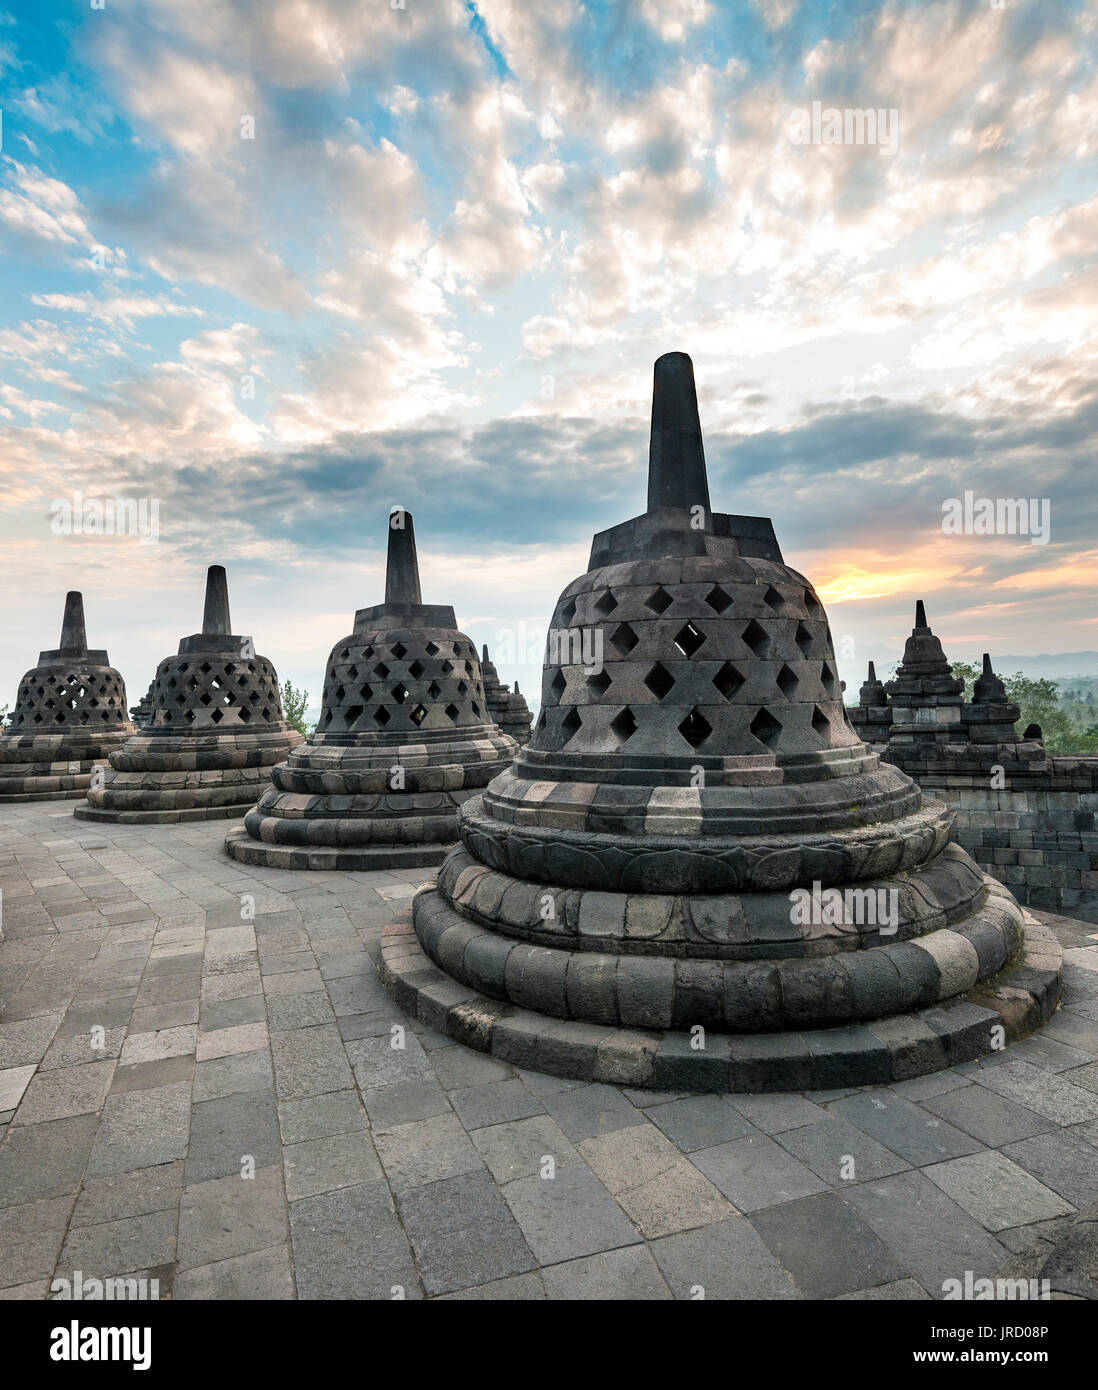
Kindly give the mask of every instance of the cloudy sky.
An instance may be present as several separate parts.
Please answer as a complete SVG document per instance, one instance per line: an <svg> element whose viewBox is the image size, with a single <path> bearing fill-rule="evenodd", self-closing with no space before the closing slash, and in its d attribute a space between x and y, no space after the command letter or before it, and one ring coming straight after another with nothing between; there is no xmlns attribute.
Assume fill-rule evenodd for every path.
<svg viewBox="0 0 1098 1390"><path fill-rule="evenodd" d="M318 696L328 649L382 593L386 513L395 504L415 513L426 601L451 602L474 640L537 648L558 591L586 566L591 532L643 510L651 361L666 350L694 357L715 508L773 517L787 561L810 576L827 605L847 682L859 682L865 659L897 656L920 595L952 655L1098 649L1098 332L1098 73L1098 11L1061 0L826 3L804 0L212 0L0 1L0 552L4 578L0 705L41 647L55 645L65 589L84 589L91 644L108 647L135 700L179 637L199 628L205 565L227 565L235 623L286 675ZM964 494L1051 500L1051 537L943 535L942 502ZM51 503L74 495L157 500L160 538L53 534ZM793 137L811 104L897 112L899 147L802 144ZM536 694L541 664L501 661L501 674Z"/></svg>

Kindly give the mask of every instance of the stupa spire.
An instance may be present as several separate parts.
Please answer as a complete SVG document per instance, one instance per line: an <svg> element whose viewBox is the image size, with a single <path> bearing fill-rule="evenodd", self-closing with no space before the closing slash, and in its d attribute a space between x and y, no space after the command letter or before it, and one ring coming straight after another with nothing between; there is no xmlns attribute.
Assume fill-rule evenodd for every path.
<svg viewBox="0 0 1098 1390"><path fill-rule="evenodd" d="M921 599L916 602L916 607L914 627L916 630L921 629L925 629L929 630L929 625L926 618L924 603Z"/></svg>
<svg viewBox="0 0 1098 1390"><path fill-rule="evenodd" d="M385 604L418 604L422 602L412 513L395 507L390 514L387 556Z"/></svg>
<svg viewBox="0 0 1098 1390"><path fill-rule="evenodd" d="M226 569L220 565L212 565L208 567L206 586L202 634L206 636L228 634L232 632L229 606Z"/></svg>
<svg viewBox="0 0 1098 1390"><path fill-rule="evenodd" d="M66 655L81 656L88 654L82 593L78 591L69 591L66 596L59 650Z"/></svg>
<svg viewBox="0 0 1098 1390"><path fill-rule="evenodd" d="M709 514L710 500L692 360L686 353L672 352L658 358L654 366L647 511L668 507L688 509L700 504Z"/></svg>

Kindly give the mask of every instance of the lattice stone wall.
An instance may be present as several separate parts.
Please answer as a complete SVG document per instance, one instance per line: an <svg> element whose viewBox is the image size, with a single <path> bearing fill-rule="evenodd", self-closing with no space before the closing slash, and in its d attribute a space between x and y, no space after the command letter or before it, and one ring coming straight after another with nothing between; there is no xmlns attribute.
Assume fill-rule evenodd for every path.
<svg viewBox="0 0 1098 1390"><path fill-rule="evenodd" d="M272 664L265 657L233 658L211 652L168 657L158 667L152 695L154 714L151 728L183 733L190 729L217 728L223 731L279 725L283 718L277 675Z"/></svg>
<svg viewBox="0 0 1098 1390"><path fill-rule="evenodd" d="M125 687L119 673L111 667L91 667L75 664L53 668L38 667L26 673L20 684L9 733L53 733L83 728L91 731L123 725L128 722Z"/></svg>

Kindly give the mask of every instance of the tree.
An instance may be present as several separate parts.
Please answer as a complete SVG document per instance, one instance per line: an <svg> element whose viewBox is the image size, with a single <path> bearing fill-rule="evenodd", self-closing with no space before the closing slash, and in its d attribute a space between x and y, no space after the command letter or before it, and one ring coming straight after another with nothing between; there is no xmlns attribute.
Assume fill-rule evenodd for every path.
<svg viewBox="0 0 1098 1390"><path fill-rule="evenodd" d="M1046 750L1051 754L1098 754L1098 739L1073 719L1071 714L1061 706L1061 696L1058 682L1046 678L1032 679L1019 670L1012 675L1001 677L1009 701L1017 704L1020 709L1019 725L1021 733L1031 722L1040 725ZM954 678L965 680L965 699L971 701L974 683L983 668L964 662L956 662L951 664Z"/></svg>
<svg viewBox="0 0 1098 1390"><path fill-rule="evenodd" d="M288 678L284 683L281 692L281 698L284 714L288 723L304 737L308 737L315 729L316 725L308 726L304 720L309 700L309 693L294 687Z"/></svg>

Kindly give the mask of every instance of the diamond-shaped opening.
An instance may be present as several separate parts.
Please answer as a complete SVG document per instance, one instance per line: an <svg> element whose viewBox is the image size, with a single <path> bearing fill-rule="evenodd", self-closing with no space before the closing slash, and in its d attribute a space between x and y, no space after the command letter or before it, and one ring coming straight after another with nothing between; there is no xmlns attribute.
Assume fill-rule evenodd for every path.
<svg viewBox="0 0 1098 1390"><path fill-rule="evenodd" d="M444 676L450 676L453 672L454 668L451 662L448 660L442 664L441 671Z"/></svg>
<svg viewBox="0 0 1098 1390"><path fill-rule="evenodd" d="M436 700L441 693L441 687L433 680L426 690L432 700Z"/></svg>
<svg viewBox="0 0 1098 1390"><path fill-rule="evenodd" d="M176 705L182 708L186 705L186 699L184 695L181 694L176 697L175 701Z"/></svg>
<svg viewBox="0 0 1098 1390"><path fill-rule="evenodd" d="M828 662L824 662L822 666L821 675L821 679L824 689L830 694L834 695L836 692L836 677L834 671Z"/></svg>
<svg viewBox="0 0 1098 1390"><path fill-rule="evenodd" d="M222 682L216 677L212 677L210 683L212 688L216 690L222 688Z"/></svg>
<svg viewBox="0 0 1098 1390"><path fill-rule="evenodd" d="M759 710L749 727L753 736L764 744L771 747L775 745L781 732L782 726L766 708Z"/></svg>
<svg viewBox="0 0 1098 1390"><path fill-rule="evenodd" d="M613 647L623 656L628 655L635 647L639 640L633 629L626 623L618 624L610 636L610 641Z"/></svg>
<svg viewBox="0 0 1098 1390"><path fill-rule="evenodd" d="M208 706L211 702L212 698L208 692L203 692L200 698L200 702Z"/></svg>
<svg viewBox="0 0 1098 1390"><path fill-rule="evenodd" d="M798 622L795 637L795 641L803 656L808 657L812 647L813 639L810 631L803 622Z"/></svg>
<svg viewBox="0 0 1098 1390"><path fill-rule="evenodd" d="M630 708L625 706L615 717L611 722L609 727L619 744L624 744L633 735L637 727L637 721Z"/></svg>
<svg viewBox="0 0 1098 1390"><path fill-rule="evenodd" d="M390 673L390 669L383 663L379 663L375 668L375 676L382 680L386 679Z"/></svg>
<svg viewBox="0 0 1098 1390"><path fill-rule="evenodd" d="M546 722L546 717L544 709L539 712L539 716L535 727L538 731L544 729Z"/></svg>
<svg viewBox="0 0 1098 1390"><path fill-rule="evenodd" d="M830 722L825 713L816 705L814 710L811 722L814 730L822 738L827 738L830 734Z"/></svg>
<svg viewBox="0 0 1098 1390"><path fill-rule="evenodd" d="M694 707L678 726L679 731L690 746L696 750L706 740L712 731L712 727L702 714Z"/></svg>
<svg viewBox="0 0 1098 1390"><path fill-rule="evenodd" d="M350 656L350 650L347 646L340 652L340 661L347 661Z"/></svg>
<svg viewBox="0 0 1098 1390"><path fill-rule="evenodd" d="M223 712L220 708L216 708L211 713L211 719L213 723L220 723L223 717Z"/></svg>
<svg viewBox="0 0 1098 1390"><path fill-rule="evenodd" d="M358 672L357 667L353 664L348 667L347 675L350 680L353 680L357 678Z"/></svg>
<svg viewBox="0 0 1098 1390"><path fill-rule="evenodd" d="M784 600L780 592L775 589L773 585L768 585L764 597L764 602L775 612L779 611L784 605Z"/></svg>
<svg viewBox="0 0 1098 1390"><path fill-rule="evenodd" d="M788 665L784 663L777 677L777 684L786 698L791 698L799 683L798 677Z"/></svg>
<svg viewBox="0 0 1098 1390"><path fill-rule="evenodd" d="M399 660L403 659L406 654L407 648L401 643L399 642L391 648L391 654Z"/></svg>
<svg viewBox="0 0 1098 1390"><path fill-rule="evenodd" d="M595 610L605 617L609 616L618 606L618 602L611 591L607 590L594 602L593 606Z"/></svg>
<svg viewBox="0 0 1098 1390"><path fill-rule="evenodd" d="M414 661L409 668L409 672L412 677L417 680L421 677L425 669L419 661Z"/></svg>
<svg viewBox="0 0 1098 1390"><path fill-rule="evenodd" d="M753 619L745 629L742 635L744 641L757 658L765 658L769 652L771 639L765 628L759 623Z"/></svg>
<svg viewBox="0 0 1098 1390"><path fill-rule="evenodd" d="M470 702L473 713L479 717L481 713L481 709L479 704L475 700Z"/></svg>
<svg viewBox="0 0 1098 1390"><path fill-rule="evenodd" d="M59 711L54 717L55 723L64 724L66 716L63 712Z"/></svg>
<svg viewBox="0 0 1098 1390"><path fill-rule="evenodd" d="M645 601L645 606L657 614L662 614L674 601L661 585Z"/></svg>
<svg viewBox="0 0 1098 1390"><path fill-rule="evenodd" d="M438 654L440 648L432 641L427 643L425 650L428 656L433 657Z"/></svg>
<svg viewBox="0 0 1098 1390"><path fill-rule="evenodd" d="M576 604L574 598L570 598L561 609L559 615L561 624L566 627L570 625L576 611Z"/></svg>
<svg viewBox="0 0 1098 1390"><path fill-rule="evenodd" d="M675 682L673 677L661 663L657 662L649 671L644 678L644 684L659 700L663 700L674 686Z"/></svg>
<svg viewBox="0 0 1098 1390"><path fill-rule="evenodd" d="M456 722L460 712L452 702L445 708L445 714L449 717L452 722Z"/></svg>
<svg viewBox="0 0 1098 1390"><path fill-rule="evenodd" d="M574 705L562 721L562 729L565 733L566 741L571 739L581 726L582 721L577 709Z"/></svg>
<svg viewBox="0 0 1098 1390"><path fill-rule="evenodd" d="M823 612L823 608L813 590L807 588L804 592L804 603L807 611L815 617L821 616Z"/></svg>
<svg viewBox="0 0 1098 1390"><path fill-rule="evenodd" d="M250 696L250 700L253 705L260 703L261 697L257 691L253 691Z"/></svg>
<svg viewBox="0 0 1098 1390"><path fill-rule="evenodd" d="M691 622L687 622L675 637L675 644L683 655L690 657L702 646L706 639L703 633Z"/></svg>
<svg viewBox="0 0 1098 1390"><path fill-rule="evenodd" d="M363 700L367 701L371 699L373 694L373 689L368 683L359 688L359 693Z"/></svg>
<svg viewBox="0 0 1098 1390"><path fill-rule="evenodd" d="M421 704L417 704L415 708L411 711L409 716L412 721L418 728L426 718L428 713L427 709Z"/></svg>
<svg viewBox="0 0 1098 1390"><path fill-rule="evenodd" d="M469 688L466 682L463 680L458 683L457 689L459 694L463 697L467 694Z"/></svg>
<svg viewBox="0 0 1098 1390"><path fill-rule="evenodd" d="M350 725L357 721L361 716L363 712L364 706L359 703L350 707L345 711L344 716L345 722Z"/></svg>
<svg viewBox="0 0 1098 1390"><path fill-rule="evenodd" d="M550 691L554 693L559 698L566 688L567 682L562 670L558 668L549 686Z"/></svg>
<svg viewBox="0 0 1098 1390"><path fill-rule="evenodd" d="M189 722L193 723L196 717L196 712L192 709L187 709L184 714L184 718Z"/></svg>
<svg viewBox="0 0 1098 1390"><path fill-rule="evenodd" d="M586 684L589 690L599 695L603 694L611 684L611 679L604 669L587 678Z"/></svg>
<svg viewBox="0 0 1098 1390"><path fill-rule="evenodd" d="M251 712L248 708L244 707L239 710L239 716L243 722L249 722L252 716Z"/></svg>
<svg viewBox="0 0 1098 1390"><path fill-rule="evenodd" d="M342 702L346 695L346 690L342 684L336 689L336 699L338 702Z"/></svg>
<svg viewBox="0 0 1098 1390"><path fill-rule="evenodd" d="M221 702L226 707L230 706L236 703L236 698L231 690L226 690L222 697ZM113 697L109 703L112 705L115 703Z"/></svg>
<svg viewBox="0 0 1098 1390"><path fill-rule="evenodd" d="M401 683L397 683L391 690L391 696L397 703L402 705L408 697L409 693L406 687Z"/></svg>
<svg viewBox="0 0 1098 1390"><path fill-rule="evenodd" d="M204 674L208 674L213 669L209 663L203 663L198 669Z"/></svg>
<svg viewBox="0 0 1098 1390"><path fill-rule="evenodd" d="M373 717L375 722L383 728L391 719L391 715L383 705L376 710Z"/></svg>
<svg viewBox="0 0 1098 1390"><path fill-rule="evenodd" d="M724 591L720 586L716 584L705 597L705 602L718 614L723 614L733 603L731 596Z"/></svg>

